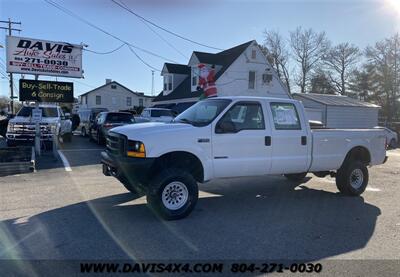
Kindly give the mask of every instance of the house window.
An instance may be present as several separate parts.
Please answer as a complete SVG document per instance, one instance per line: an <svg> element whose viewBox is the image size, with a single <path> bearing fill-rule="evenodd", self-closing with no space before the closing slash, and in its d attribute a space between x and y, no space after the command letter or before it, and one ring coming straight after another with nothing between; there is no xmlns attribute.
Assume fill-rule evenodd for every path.
<svg viewBox="0 0 400 277"><path fill-rule="evenodd" d="M192 82L191 80L192 91L196 91L197 89L198 83L199 69L196 67L192 67L192 71L191 76Z"/></svg>
<svg viewBox="0 0 400 277"><path fill-rule="evenodd" d="M139 106L142 107L143 107L143 99L139 99Z"/></svg>
<svg viewBox="0 0 400 277"><path fill-rule="evenodd" d="M256 50L253 49L251 54L251 58L254 59L256 59Z"/></svg>
<svg viewBox="0 0 400 277"><path fill-rule="evenodd" d="M248 88L251 89L255 89L256 73L255 71L249 71L249 77L248 81L249 79Z"/></svg>
<svg viewBox="0 0 400 277"><path fill-rule="evenodd" d="M132 106L132 97L127 97L126 102L127 100L126 105L128 106Z"/></svg>
<svg viewBox="0 0 400 277"><path fill-rule="evenodd" d="M117 87L117 85L113 84L112 86L111 84L111 89L116 89Z"/></svg>
<svg viewBox="0 0 400 277"><path fill-rule="evenodd" d="M101 96L98 96L97 94L96 99L96 105L101 105Z"/></svg>
<svg viewBox="0 0 400 277"><path fill-rule="evenodd" d="M117 103L116 98L117 97L112 97L112 104L115 105L116 105L116 101Z"/></svg>
<svg viewBox="0 0 400 277"><path fill-rule="evenodd" d="M164 76L164 91L172 91L173 86L172 81L173 83L173 76L170 74Z"/></svg>

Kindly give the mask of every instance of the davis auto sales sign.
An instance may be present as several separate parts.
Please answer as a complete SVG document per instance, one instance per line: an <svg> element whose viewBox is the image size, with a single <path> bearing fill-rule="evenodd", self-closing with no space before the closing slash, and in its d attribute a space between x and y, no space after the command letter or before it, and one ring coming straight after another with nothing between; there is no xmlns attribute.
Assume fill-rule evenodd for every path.
<svg viewBox="0 0 400 277"><path fill-rule="evenodd" d="M15 73L28 74L46 75L83 78L82 71L82 46L62 42L58 42L19 37L11 36L7 36L6 47L7 45L7 72Z"/></svg>

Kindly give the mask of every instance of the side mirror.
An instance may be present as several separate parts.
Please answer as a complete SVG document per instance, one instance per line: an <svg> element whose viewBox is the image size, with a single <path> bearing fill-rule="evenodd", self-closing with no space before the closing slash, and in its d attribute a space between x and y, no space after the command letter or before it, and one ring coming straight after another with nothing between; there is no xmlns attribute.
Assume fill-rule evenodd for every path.
<svg viewBox="0 0 400 277"><path fill-rule="evenodd" d="M233 122L229 121L222 121L218 123L216 127L216 133L236 133L236 128Z"/></svg>

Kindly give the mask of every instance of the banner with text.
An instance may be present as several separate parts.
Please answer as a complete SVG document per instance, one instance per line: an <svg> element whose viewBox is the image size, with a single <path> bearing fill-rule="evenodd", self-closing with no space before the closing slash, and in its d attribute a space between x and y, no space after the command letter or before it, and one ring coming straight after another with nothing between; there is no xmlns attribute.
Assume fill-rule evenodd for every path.
<svg viewBox="0 0 400 277"><path fill-rule="evenodd" d="M11 36L7 36L6 41L6 56L7 72L14 73L28 74L45 75L69 77L79 78L83 78L82 65L82 46L63 42L58 42L43 40Z"/></svg>
<svg viewBox="0 0 400 277"><path fill-rule="evenodd" d="M74 99L73 94L73 83L69 82L61 82L47 81L31 80L19 79L19 101L29 101L48 102L69 103L73 103Z"/></svg>

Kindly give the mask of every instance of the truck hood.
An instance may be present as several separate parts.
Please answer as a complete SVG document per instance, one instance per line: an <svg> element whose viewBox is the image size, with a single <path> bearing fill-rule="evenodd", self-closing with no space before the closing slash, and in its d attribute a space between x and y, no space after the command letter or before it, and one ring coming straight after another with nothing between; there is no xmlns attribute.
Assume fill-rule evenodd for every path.
<svg viewBox="0 0 400 277"><path fill-rule="evenodd" d="M23 117L17 116L15 117L9 121L10 123L19 124L25 124L30 123L34 124L31 117ZM59 122L58 117L43 117L41 123L43 123L54 124Z"/></svg>
<svg viewBox="0 0 400 277"><path fill-rule="evenodd" d="M162 134L186 130L191 130L195 128L192 125L183 123L173 123L151 122L144 123L139 123L126 125L114 128L109 131L118 133L126 136L130 139L139 140L149 136L153 136L157 134Z"/></svg>

